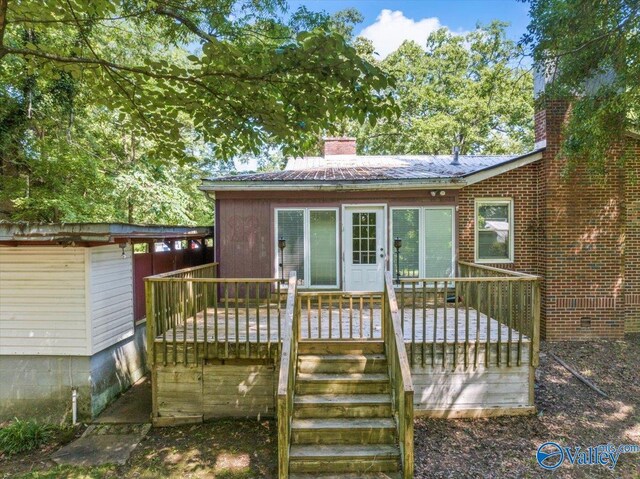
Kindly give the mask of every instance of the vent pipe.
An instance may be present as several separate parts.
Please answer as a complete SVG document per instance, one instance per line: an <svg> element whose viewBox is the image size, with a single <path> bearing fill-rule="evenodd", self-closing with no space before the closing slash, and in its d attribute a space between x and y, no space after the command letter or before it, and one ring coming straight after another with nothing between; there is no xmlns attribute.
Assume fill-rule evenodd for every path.
<svg viewBox="0 0 640 479"><path fill-rule="evenodd" d="M453 160L450 164L456 166L460 165L459 161L459 157L460 147L456 145L453 149Z"/></svg>

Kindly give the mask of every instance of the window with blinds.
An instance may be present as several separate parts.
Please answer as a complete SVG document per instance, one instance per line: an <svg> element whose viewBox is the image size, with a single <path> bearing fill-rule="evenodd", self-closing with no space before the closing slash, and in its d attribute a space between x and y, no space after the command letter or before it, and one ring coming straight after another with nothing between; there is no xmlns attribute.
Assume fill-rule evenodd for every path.
<svg viewBox="0 0 640 479"><path fill-rule="evenodd" d="M455 244L454 209L449 207L443 208L436 208L422 207L420 208L393 208L391 212L392 232L391 245L396 237L402 240L398 264L395 264L398 259L394 250L392 255L393 271L394 276L399 266L399 275L404 278L421 277L451 277L454 273Z"/></svg>
<svg viewBox="0 0 640 479"><path fill-rule="evenodd" d="M334 210L309 210L309 240L310 284L313 286L333 286L337 285L337 212Z"/></svg>
<svg viewBox="0 0 640 479"><path fill-rule="evenodd" d="M393 244L393 239L398 238L402 239L402 246L399 252L399 259L398 263L400 276L406 278L420 277L420 242L419 237L420 223L419 219L420 211L418 207L413 209L392 209L392 232L393 238L390 243ZM395 250L393 253L393 261L397 258ZM396 275L396 269L394 265L393 274Z"/></svg>
<svg viewBox="0 0 640 479"><path fill-rule="evenodd" d="M299 283L305 285L323 287L338 287L338 246L337 235L338 219L337 210L301 208L303 209L282 209L276 210L276 245L279 238L283 238L287 242L283 252L284 277L287 278L291 271L296 271ZM277 276L281 275L278 268ZM279 249L276 254L281 255Z"/></svg>
<svg viewBox="0 0 640 479"><path fill-rule="evenodd" d="M278 262L282 261L283 267L283 275L284 279L288 278L290 273L295 271L299 280L303 280L305 276L304 258L305 254L304 221L304 210L279 210L277 213L277 230L276 245L278 239L282 238L286 241L286 245L282 253L282 258L278 257ZM281 275L280 270L277 275ZM277 254L281 254L279 250Z"/></svg>
<svg viewBox="0 0 640 479"><path fill-rule="evenodd" d="M432 209L426 208L424 212L425 218L425 276L435 278L452 276L454 271L453 267L454 249L453 237L454 233L453 224L453 209L447 208L436 208Z"/></svg>

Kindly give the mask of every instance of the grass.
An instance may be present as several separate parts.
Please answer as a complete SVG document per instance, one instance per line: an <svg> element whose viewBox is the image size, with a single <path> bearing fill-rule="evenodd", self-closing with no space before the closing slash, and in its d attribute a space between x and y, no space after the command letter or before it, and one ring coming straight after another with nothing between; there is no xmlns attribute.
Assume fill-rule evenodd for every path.
<svg viewBox="0 0 640 479"><path fill-rule="evenodd" d="M0 452L11 455L32 450L52 439L55 434L60 428L49 424L45 424L30 420L21 420L16 418L8 425L0 429Z"/></svg>

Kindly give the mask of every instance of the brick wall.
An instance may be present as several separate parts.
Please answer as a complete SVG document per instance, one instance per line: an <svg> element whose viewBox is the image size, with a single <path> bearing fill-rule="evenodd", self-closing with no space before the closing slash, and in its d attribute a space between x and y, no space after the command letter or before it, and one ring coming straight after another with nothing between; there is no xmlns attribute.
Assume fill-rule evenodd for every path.
<svg viewBox="0 0 640 479"><path fill-rule="evenodd" d="M624 279L625 333L640 332L640 141L635 140L632 145L632 153L625 169L624 213L625 217Z"/></svg>
<svg viewBox="0 0 640 479"><path fill-rule="evenodd" d="M458 252L460 260L473 262L475 258L474 246L475 242L475 198L497 198L501 197L514 199L514 263L489 265L505 269L512 269L533 274L538 274L539 264L538 254L539 246L539 193L538 182L540 166L540 161L510 171L467 187L460 192L458 206L459 235L458 240Z"/></svg>
<svg viewBox="0 0 640 479"><path fill-rule="evenodd" d="M543 155L541 174L541 219L543 225L541 247L541 273L544 278L542 309L542 332L548 340L607 338L621 338L624 334L624 222L623 199L624 179L616 164L620 152L612 148L608 169L603 178L592 179L580 165L568 175L565 170L566 162L558 157L562 136L562 128L571 110L566 102L554 101L546 103L545 126L547 145Z"/></svg>

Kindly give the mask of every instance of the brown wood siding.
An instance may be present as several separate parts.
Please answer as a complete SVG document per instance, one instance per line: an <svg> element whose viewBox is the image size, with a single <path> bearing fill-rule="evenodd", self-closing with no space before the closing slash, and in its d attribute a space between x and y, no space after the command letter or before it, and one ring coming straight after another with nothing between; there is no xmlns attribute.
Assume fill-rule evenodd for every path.
<svg viewBox="0 0 640 479"><path fill-rule="evenodd" d="M219 270L220 277L256 278L257 277L273 277L272 236L273 223L270 202L260 199L224 199L217 198L218 204L216 221L219 238L218 244L220 265Z"/></svg>

